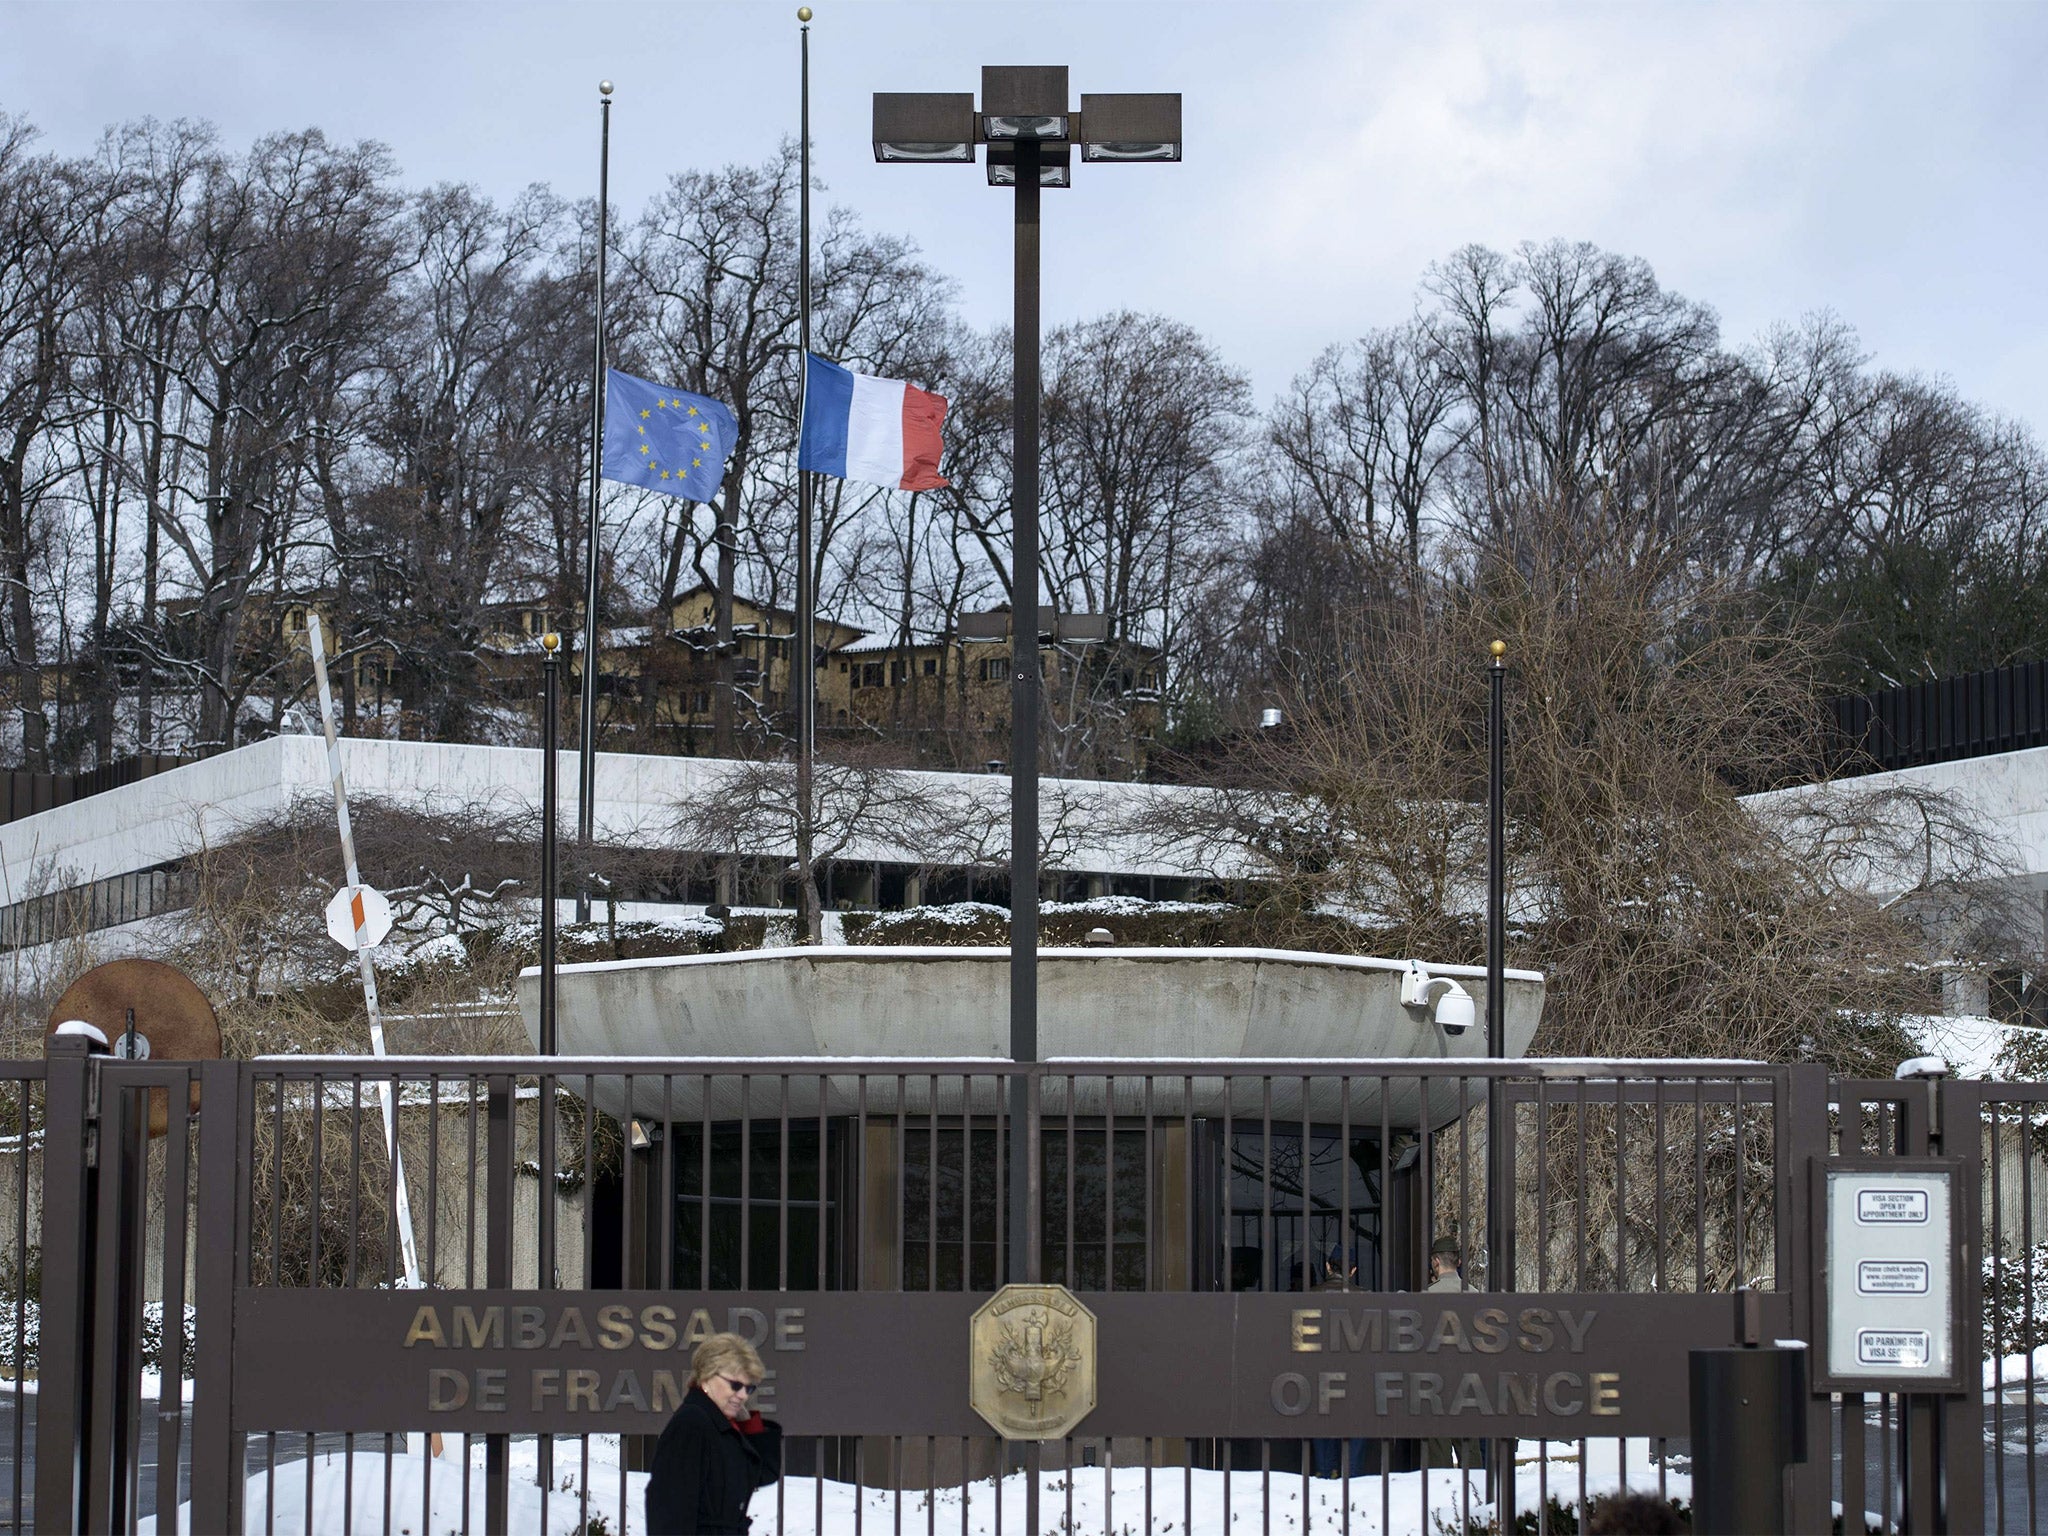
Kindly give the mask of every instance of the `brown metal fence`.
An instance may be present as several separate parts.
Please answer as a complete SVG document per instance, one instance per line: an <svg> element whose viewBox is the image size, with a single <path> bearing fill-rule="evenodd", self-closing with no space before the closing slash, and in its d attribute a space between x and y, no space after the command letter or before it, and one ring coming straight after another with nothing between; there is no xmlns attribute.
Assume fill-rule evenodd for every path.
<svg viewBox="0 0 2048 1536"><path fill-rule="evenodd" d="M41 1220L44 1110L41 1062L0 1062L0 1412L4 1412L0 1443L9 1459L4 1476L0 1476L0 1529L25 1530L32 1516L33 1424L38 1382L38 1347L42 1337L39 1227Z"/></svg>
<svg viewBox="0 0 2048 1536"><path fill-rule="evenodd" d="M1810 1178L1829 1153L1956 1156L1981 1184L1989 1349L2022 1360L1986 1397L1815 1396L1808 1421L1817 1458L1787 1479L1795 1530L1867 1509L1889 1530L2041 1529L2035 1493L2036 1183L2048 1095L2023 1085L1829 1083L1816 1069L1707 1062L887 1062L293 1058L183 1066L69 1058L14 1066L0 1111L19 1130L12 1253L24 1276L40 1230L40 1284L18 1283L8 1307L42 1303L40 1394L14 1369L13 1530L643 1531L640 1489L652 1437L687 1385L688 1344L712 1326L758 1335L788 1447L783 1479L752 1505L758 1531L1579 1531L1595 1496L1618 1485L1684 1497L1687 1348L1811 1337L1815 1283ZM1096 1316L1100 1396L1071 1433L1040 1443L1001 1440L966 1400L968 1319L991 1291L1007 1278L1065 1285ZM1459 1245L1472 1295L1426 1290L1437 1241ZM425 1290L405 1288L399 1212L408 1203ZM1490 1171L1499 1168L1513 1214L1489 1251ZM1022 1186L1029 1221L1013 1236L1007 1194Z"/></svg>

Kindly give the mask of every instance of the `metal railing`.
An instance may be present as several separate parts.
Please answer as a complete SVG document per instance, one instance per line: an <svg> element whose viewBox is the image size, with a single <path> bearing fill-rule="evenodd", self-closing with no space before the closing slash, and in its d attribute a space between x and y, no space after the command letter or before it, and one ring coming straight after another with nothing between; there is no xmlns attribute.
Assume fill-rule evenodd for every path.
<svg viewBox="0 0 2048 1536"><path fill-rule="evenodd" d="M1702 1062L926 1061L273 1058L207 1065L63 1060L0 1078L0 1110L39 1165L0 1189L21 1211L9 1253L40 1223L45 1350L40 1398L13 1377L17 1438L24 1398L46 1446L77 1420L88 1528L310 1530L316 1504L371 1530L637 1529L650 1438L684 1389L693 1338L729 1324L758 1336L788 1448L781 1480L753 1503L755 1531L876 1530L1575 1530L1616 1485L1682 1500L1690 1489L1683 1360L1688 1343L1811 1338L1816 1241L1807 1213L1813 1162L1832 1154L1952 1156L1980 1183L1984 1295L1962 1297L1998 1366L1982 1398L1871 1393L1810 1400L1815 1460L1788 1480L1796 1529L1825 1529L1832 1504L1892 1529L2039 1529L2040 1337L2048 1086L1828 1082L1816 1068ZM1094 1412L1044 1443L1003 1441L968 1408L959 1376L969 1316L1003 1280L1065 1285L1097 1318L1104 1375ZM501 1430L463 1401L476 1371L543 1364ZM428 1291L402 1290L395 1230L404 1180ZM1023 1251L1013 1253L1004 1208L1020 1144L1031 1197ZM1426 1290L1437 1241L1459 1244L1471 1296ZM1488 1177L1513 1190L1506 1254L1488 1251ZM66 1508L65 1468L35 1468L35 1507ZM14 1461L13 1529L31 1529L24 1443ZM1597 1375L1617 1348L1612 1420L1593 1418ZM164 1318L150 1398L140 1388L152 1307ZM125 1344L85 1348L83 1298ZM62 1233L94 1212L99 1241L65 1253ZM1456 1393L1477 1393L1470 1434L1444 1416ZM52 1337L68 1339L75 1371L49 1365ZM397 1160L387 1154L384 1089L391 1089Z"/></svg>
<svg viewBox="0 0 2048 1536"><path fill-rule="evenodd" d="M1851 752L1850 770L1887 771L2048 745L2048 661L2034 661L1829 701L1841 744Z"/></svg>

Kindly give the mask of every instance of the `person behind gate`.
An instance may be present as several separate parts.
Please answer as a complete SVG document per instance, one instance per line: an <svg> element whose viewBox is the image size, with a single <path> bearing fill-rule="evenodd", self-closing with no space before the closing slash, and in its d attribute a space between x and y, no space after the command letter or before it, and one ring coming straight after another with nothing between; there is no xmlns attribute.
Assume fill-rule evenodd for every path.
<svg viewBox="0 0 2048 1536"><path fill-rule="evenodd" d="M1424 1442L1424 1466L1429 1469L1461 1466L1469 1472L1483 1464L1483 1448L1480 1440L1472 1438L1431 1437ZM1470 1289L1462 1274L1462 1250L1456 1241L1444 1237L1433 1243L1430 1252L1430 1283L1426 1288L1427 1292L1464 1292Z"/></svg>
<svg viewBox="0 0 2048 1536"><path fill-rule="evenodd" d="M1336 1478L1345 1475L1360 1477L1366 1474L1368 1465L1368 1442L1365 1438L1353 1437L1348 1439L1316 1438L1311 1443L1312 1469L1317 1477ZM1354 1251L1340 1245L1329 1253L1323 1264L1323 1274L1308 1287L1312 1291L1354 1291L1358 1289L1357 1257Z"/></svg>
<svg viewBox="0 0 2048 1536"><path fill-rule="evenodd" d="M782 1468L782 1428L752 1409L753 1398L766 1372L757 1351L736 1333L717 1333L707 1338L693 1351L691 1387L659 1437L645 1494L648 1536L744 1536L749 1529L748 1502L756 1491L777 1481Z"/></svg>

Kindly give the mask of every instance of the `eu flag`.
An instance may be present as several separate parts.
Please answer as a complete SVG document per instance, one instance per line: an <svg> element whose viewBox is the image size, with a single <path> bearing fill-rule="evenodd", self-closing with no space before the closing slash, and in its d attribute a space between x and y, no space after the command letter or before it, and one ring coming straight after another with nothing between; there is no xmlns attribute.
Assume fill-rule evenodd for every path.
<svg viewBox="0 0 2048 1536"><path fill-rule="evenodd" d="M725 461L736 440L736 421L728 406L704 396L686 393L608 368L602 477L697 501L711 501L722 483Z"/></svg>

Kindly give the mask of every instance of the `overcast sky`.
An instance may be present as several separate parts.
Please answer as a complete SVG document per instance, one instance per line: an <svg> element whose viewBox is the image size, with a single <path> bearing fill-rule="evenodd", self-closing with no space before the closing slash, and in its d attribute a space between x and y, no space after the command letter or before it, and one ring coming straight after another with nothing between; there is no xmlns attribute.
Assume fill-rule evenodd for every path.
<svg viewBox="0 0 2048 1536"><path fill-rule="evenodd" d="M975 169L874 165L867 143L872 90L975 90L982 63L1068 63L1078 92L1179 90L1185 95L1187 156L1180 166L1077 167L1076 188L1045 197L1046 318L1054 322L1127 306L1174 314L1208 333L1267 401L1321 346L1406 317L1425 266L1461 245L1572 237L1648 259L1665 285L1717 308L1731 343L1823 307L1850 321L1879 365L1950 376L1965 393L2048 436L2048 323L2038 296L2048 268L2048 7L2031 4L1378 4L1103 0L1081 5L814 0L813 61L815 162L829 192L874 227L908 233L959 283L962 313L983 325L1008 319L1009 203ZM677 169L764 158L797 126L795 2L648 4L223 3L0 0L0 108L28 116L58 151L86 151L107 124L146 114L212 119L236 147L269 130L306 126L389 144L412 184L464 180L502 197L540 180L571 197L595 193L598 79L615 81L612 196L631 211Z"/></svg>

